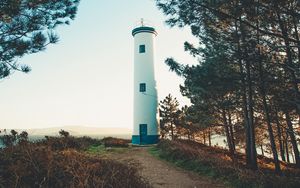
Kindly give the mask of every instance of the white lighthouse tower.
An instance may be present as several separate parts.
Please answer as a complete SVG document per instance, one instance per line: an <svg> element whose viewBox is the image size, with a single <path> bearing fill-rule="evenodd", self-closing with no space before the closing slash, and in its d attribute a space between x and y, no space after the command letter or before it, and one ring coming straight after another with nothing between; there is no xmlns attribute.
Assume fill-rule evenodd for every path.
<svg viewBox="0 0 300 188"><path fill-rule="evenodd" d="M154 144L158 142L159 138L158 129L158 102L156 84L154 66L154 44L155 38L157 34L156 30L152 27L145 26L142 19L141 26L137 27L132 30L132 34L134 38L134 120L132 140L132 144L141 145Z"/></svg>

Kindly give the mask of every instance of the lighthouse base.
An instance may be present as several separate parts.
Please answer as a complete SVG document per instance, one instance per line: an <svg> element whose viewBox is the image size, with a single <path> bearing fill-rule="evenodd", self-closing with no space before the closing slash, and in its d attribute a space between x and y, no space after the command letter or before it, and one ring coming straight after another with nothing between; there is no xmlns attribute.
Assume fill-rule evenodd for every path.
<svg viewBox="0 0 300 188"><path fill-rule="evenodd" d="M132 144L139 145L143 145L154 144L158 143L159 139L159 135L150 135L144 136L136 135L132 135Z"/></svg>

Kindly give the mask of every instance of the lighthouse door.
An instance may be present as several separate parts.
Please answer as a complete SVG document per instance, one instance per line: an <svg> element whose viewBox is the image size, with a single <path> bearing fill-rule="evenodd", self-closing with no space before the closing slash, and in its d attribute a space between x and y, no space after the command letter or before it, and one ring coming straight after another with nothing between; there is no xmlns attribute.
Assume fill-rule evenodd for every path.
<svg viewBox="0 0 300 188"><path fill-rule="evenodd" d="M146 143L147 135L147 124L140 124L140 143L142 144Z"/></svg>

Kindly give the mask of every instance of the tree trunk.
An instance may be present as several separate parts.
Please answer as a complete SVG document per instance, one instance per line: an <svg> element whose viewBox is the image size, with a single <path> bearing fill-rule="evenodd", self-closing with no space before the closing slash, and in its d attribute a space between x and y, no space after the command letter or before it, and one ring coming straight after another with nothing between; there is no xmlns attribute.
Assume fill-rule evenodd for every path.
<svg viewBox="0 0 300 188"><path fill-rule="evenodd" d="M286 111L285 113L286 117L286 121L288 126L288 130L287 131L290 137L293 150L295 157L296 165L299 169L300 167L300 159L299 152L296 139L294 132L293 126L291 120L289 113Z"/></svg>
<svg viewBox="0 0 300 188"><path fill-rule="evenodd" d="M251 153L250 134L250 129L249 123L247 98L246 86L244 70L243 61L242 63L241 54L242 56L240 40L238 32L238 26L237 21L236 19L235 26L235 30L237 38L236 44L237 42L238 58L240 72L241 86L242 96L243 108L243 112L245 128L246 144L245 148L246 156L246 165L249 167L251 167Z"/></svg>
<svg viewBox="0 0 300 188"><path fill-rule="evenodd" d="M285 144L286 154L287 162L290 163L289 153L288 140L288 133L286 130L286 135Z"/></svg>
<svg viewBox="0 0 300 188"><path fill-rule="evenodd" d="M281 174L280 163L278 159L278 155L275 142L273 131L271 123L271 121L267 104L266 99L266 98L265 94L262 94L263 102L264 109L267 123L268 130L270 141L272 151L274 160L275 167L275 171L277 174Z"/></svg>
<svg viewBox="0 0 300 188"><path fill-rule="evenodd" d="M173 141L174 139L174 133L173 124L171 122L171 135Z"/></svg>
<svg viewBox="0 0 300 188"><path fill-rule="evenodd" d="M211 146L211 131L209 127L208 136L209 142L209 146Z"/></svg>
<svg viewBox="0 0 300 188"><path fill-rule="evenodd" d="M228 118L229 128L231 139L233 150L236 151L235 145L235 141L233 131L233 127L231 117L230 111L228 111Z"/></svg>
<svg viewBox="0 0 300 188"><path fill-rule="evenodd" d="M250 63L246 58L246 70L248 90L247 89L248 93L248 108L249 126L250 135L251 161L251 167L255 170L257 170L258 169L257 164L257 154L255 140L255 132L253 112L253 98L252 94L253 90L252 85L252 80L250 67Z"/></svg>
<svg viewBox="0 0 300 188"><path fill-rule="evenodd" d="M273 131L271 123L271 121L267 104L266 99L265 93L263 88L262 87L261 91L263 102L263 106L265 114L268 130L270 141L272 151L274 160L275 167L275 171L277 174L281 174L280 164L278 159L278 155L275 142Z"/></svg>
<svg viewBox="0 0 300 188"><path fill-rule="evenodd" d="M253 170L257 170L258 169L257 162L257 154L255 140L255 132L253 112L253 95L252 80L250 64L248 50L246 46L243 48L245 49L244 56L245 57L244 59L246 64L245 69L246 67L246 76L247 90L246 88L247 96L247 101L248 115L247 113L248 119L248 129L249 135L251 163L251 167ZM243 43L245 46L248 42L246 40L246 28L243 28L246 26L240 25L241 37Z"/></svg>
<svg viewBox="0 0 300 188"><path fill-rule="evenodd" d="M272 150L275 167L275 171L277 174L281 174L280 164L279 162L278 155L276 147L275 140L273 132L273 130L271 122L270 114L266 98L265 84L263 68L260 50L258 48L258 54L257 52L259 67L259 76L260 84L259 82L260 87L260 91L263 103L263 108L265 116L268 129L269 137L271 146L271 150ZM259 37L257 37L257 41L259 45Z"/></svg>
<svg viewBox="0 0 300 188"><path fill-rule="evenodd" d="M295 154L294 156L293 152L291 152L291 156L292 156L293 163L295 163Z"/></svg>
<svg viewBox="0 0 300 188"><path fill-rule="evenodd" d="M298 61L300 64L300 42L298 28L297 23L297 19L299 22L299 18L298 20L295 15L292 15L292 17L294 28L294 32L295 38L297 42L298 56ZM294 12L293 8L292 11ZM300 122L300 119L299 120Z"/></svg>
<svg viewBox="0 0 300 188"><path fill-rule="evenodd" d="M262 144L260 145L262 156L264 156L263 144L262 146Z"/></svg>
<svg viewBox="0 0 300 188"><path fill-rule="evenodd" d="M282 160L285 161L286 161L284 151L283 145L282 134L281 126L278 118L278 112L276 109L275 119L277 128L278 138L279 146L281 157Z"/></svg>
<svg viewBox="0 0 300 188"><path fill-rule="evenodd" d="M298 20L295 15L292 15L292 17L294 28L295 33L294 33L296 41L297 41L298 58L298 63L300 63L300 42L298 28L296 18L299 22L299 18ZM300 113L298 113L298 124L300 127ZM293 8L292 11L294 12Z"/></svg>
<svg viewBox="0 0 300 188"><path fill-rule="evenodd" d="M227 140L227 142L230 154L232 158L233 161L234 159L234 150L232 144L231 138L228 126L226 115L226 112L223 108L222 113L222 115L224 127Z"/></svg>

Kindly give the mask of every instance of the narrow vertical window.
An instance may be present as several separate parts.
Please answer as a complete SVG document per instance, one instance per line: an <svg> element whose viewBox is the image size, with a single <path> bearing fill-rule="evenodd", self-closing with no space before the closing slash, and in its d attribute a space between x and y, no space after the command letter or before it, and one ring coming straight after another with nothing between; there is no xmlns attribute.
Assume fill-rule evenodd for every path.
<svg viewBox="0 0 300 188"><path fill-rule="evenodd" d="M140 45L139 48L139 53L145 53L146 49L145 50L145 45Z"/></svg>
<svg viewBox="0 0 300 188"><path fill-rule="evenodd" d="M140 83L140 92L146 92L146 84L144 83Z"/></svg>

